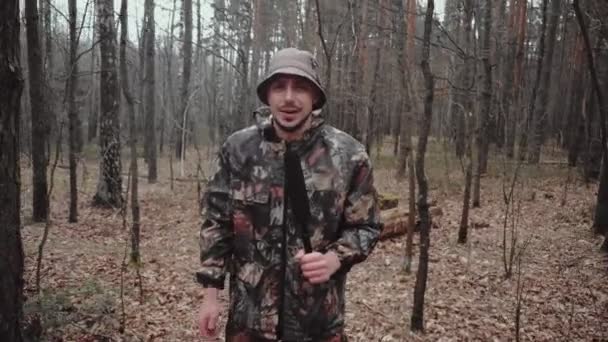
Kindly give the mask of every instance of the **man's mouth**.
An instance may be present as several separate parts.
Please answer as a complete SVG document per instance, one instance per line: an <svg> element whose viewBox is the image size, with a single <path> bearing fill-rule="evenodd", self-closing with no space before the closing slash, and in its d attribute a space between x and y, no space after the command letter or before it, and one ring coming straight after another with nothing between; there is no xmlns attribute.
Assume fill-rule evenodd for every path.
<svg viewBox="0 0 608 342"><path fill-rule="evenodd" d="M297 114L299 111L299 109L293 108L285 108L281 109L281 112L287 114Z"/></svg>

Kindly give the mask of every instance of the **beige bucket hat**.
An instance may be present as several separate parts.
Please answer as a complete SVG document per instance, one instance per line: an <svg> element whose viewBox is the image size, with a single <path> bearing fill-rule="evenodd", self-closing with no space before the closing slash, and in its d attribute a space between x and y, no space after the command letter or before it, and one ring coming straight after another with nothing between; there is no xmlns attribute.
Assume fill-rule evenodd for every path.
<svg viewBox="0 0 608 342"><path fill-rule="evenodd" d="M313 107L313 110L318 110L326 103L326 94L321 84L318 72L319 65L312 54L310 52L293 48L285 48L277 52L270 61L268 73L262 81L257 85L257 95L261 102L268 106L267 95L268 87L274 77L280 74L284 74L300 76L306 78L319 89L320 97Z"/></svg>

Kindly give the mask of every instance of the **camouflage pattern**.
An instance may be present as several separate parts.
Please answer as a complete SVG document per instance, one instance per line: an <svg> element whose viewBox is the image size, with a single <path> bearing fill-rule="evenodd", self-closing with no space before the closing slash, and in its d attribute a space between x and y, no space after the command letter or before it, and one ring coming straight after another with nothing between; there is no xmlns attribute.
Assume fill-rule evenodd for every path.
<svg viewBox="0 0 608 342"><path fill-rule="evenodd" d="M288 144L276 138L269 118L261 120L255 125L232 134L222 147L218 160L218 169L209 184L204 199L204 222L200 231L201 267L196 279L205 287L224 288L225 275L229 274L230 293L229 314L226 333L227 341L255 341L260 339L290 341L311 341L306 328L310 310L316 300L322 300L321 312L314 316L321 317L323 336L314 340L339 341L344 327L345 293L346 274L353 265L364 260L374 248L381 230L376 190L373 185L372 167L363 146L349 135L325 124L322 118L314 115L312 127L302 140ZM320 252L335 251L341 262L341 267L324 286L324 298L314 298L312 285L306 281L295 258L296 253L304 248L289 205L284 209L284 154L287 148L294 149L300 155L311 211L309 230L313 249Z"/></svg>

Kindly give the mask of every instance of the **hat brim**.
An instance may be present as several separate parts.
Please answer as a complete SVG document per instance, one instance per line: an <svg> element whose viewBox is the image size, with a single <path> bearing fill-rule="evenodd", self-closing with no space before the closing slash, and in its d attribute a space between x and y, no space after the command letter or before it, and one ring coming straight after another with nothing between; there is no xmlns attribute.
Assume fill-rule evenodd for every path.
<svg viewBox="0 0 608 342"><path fill-rule="evenodd" d="M321 109L326 102L326 96L325 92L323 88L318 81L311 77L307 73L300 69L295 67L283 67L275 70L271 73L263 80L258 84L257 89L257 93L258 97L263 104L269 105L267 100L268 88L273 80L275 78L279 75L293 75L302 77L311 82L318 89L319 93L319 97L313 105L313 110Z"/></svg>

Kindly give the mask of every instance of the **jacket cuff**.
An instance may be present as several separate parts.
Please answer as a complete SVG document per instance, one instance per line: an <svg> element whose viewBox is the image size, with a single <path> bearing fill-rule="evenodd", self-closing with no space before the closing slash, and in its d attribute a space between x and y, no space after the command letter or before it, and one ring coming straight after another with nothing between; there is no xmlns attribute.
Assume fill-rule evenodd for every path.
<svg viewBox="0 0 608 342"><path fill-rule="evenodd" d="M349 272L354 265L353 258L342 250L345 249L338 244L333 244L328 246L326 252L332 252L336 254L340 262L340 266L338 270L334 274L334 276L340 276L344 275Z"/></svg>
<svg viewBox="0 0 608 342"><path fill-rule="evenodd" d="M219 290L223 290L224 288L225 280L225 276L220 278L215 278L211 277L207 274L204 272L196 272L196 278L197 282L203 286L205 288L215 288Z"/></svg>

